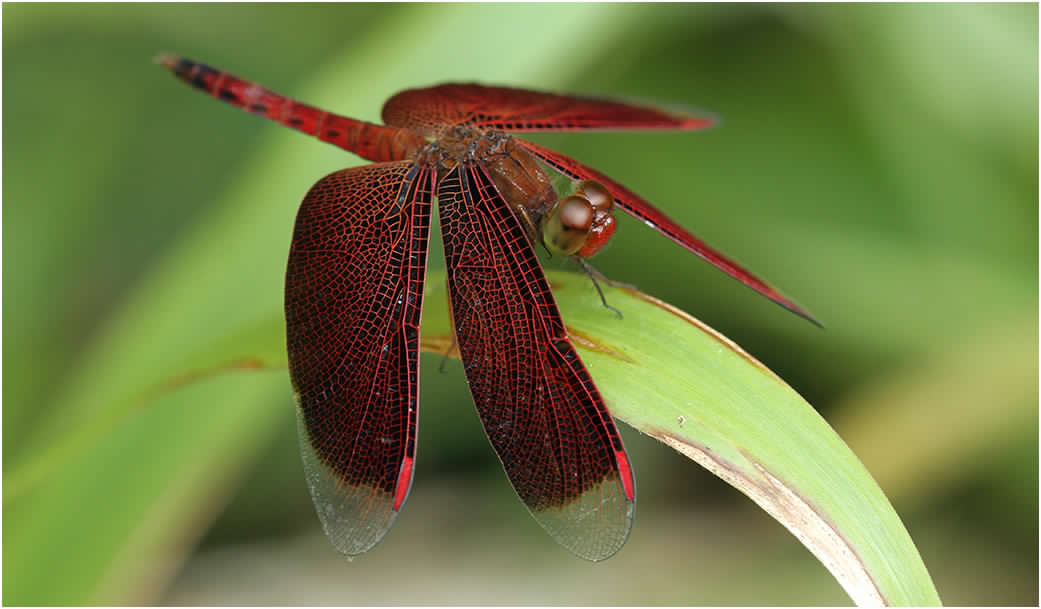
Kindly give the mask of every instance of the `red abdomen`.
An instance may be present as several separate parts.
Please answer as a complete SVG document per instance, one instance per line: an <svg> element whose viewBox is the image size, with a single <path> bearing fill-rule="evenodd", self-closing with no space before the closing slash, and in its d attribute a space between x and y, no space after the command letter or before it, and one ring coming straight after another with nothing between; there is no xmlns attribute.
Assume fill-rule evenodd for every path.
<svg viewBox="0 0 1041 609"><path fill-rule="evenodd" d="M425 138L406 129L387 127L336 115L302 103L225 72L216 70L207 65L177 56L163 55L157 60L183 81L218 98L242 109L319 138L374 162L396 161L411 158L427 143Z"/></svg>

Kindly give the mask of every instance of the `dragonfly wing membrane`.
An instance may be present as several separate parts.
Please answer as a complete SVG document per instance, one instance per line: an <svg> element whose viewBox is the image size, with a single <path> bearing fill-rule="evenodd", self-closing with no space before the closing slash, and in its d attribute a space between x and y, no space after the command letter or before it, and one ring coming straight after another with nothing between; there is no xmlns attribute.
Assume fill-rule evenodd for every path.
<svg viewBox="0 0 1041 609"><path fill-rule="evenodd" d="M439 210L447 264L451 304L457 338L468 383L484 428L513 486L536 520L561 544L584 559L601 560L613 555L626 541L633 517L635 496L631 467L612 419L569 338L525 229L496 189L484 168L476 163L462 163L443 178L438 187Z"/></svg>
<svg viewBox="0 0 1041 609"><path fill-rule="evenodd" d="M715 123L711 118L671 112L613 100L557 94L522 89L471 84L445 84L427 88L402 91L388 100L382 110L383 122L389 126L407 128L430 137L445 135L456 127L513 132L531 132L640 129L688 130L710 127Z"/></svg>
<svg viewBox="0 0 1041 609"><path fill-rule="evenodd" d="M297 402L302 455L309 487L325 531L337 549L351 556L368 550L383 537L406 498L412 478L418 417L418 376L419 332L433 185L432 171L410 161L378 164L340 171L325 177L312 187L301 206L295 225L286 278L285 305L289 367Z"/></svg>

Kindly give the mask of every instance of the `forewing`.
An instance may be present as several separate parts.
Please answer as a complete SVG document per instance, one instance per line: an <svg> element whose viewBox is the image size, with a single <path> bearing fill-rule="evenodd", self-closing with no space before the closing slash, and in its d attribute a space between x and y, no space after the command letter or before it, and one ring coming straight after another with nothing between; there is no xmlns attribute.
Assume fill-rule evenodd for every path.
<svg viewBox="0 0 1041 609"><path fill-rule="evenodd" d="M298 403L300 438L306 476L323 528L335 547L349 555L360 554L375 545L389 529L410 488L416 446L419 332L433 184L432 172L409 161L370 165L329 174L312 187L298 212L287 271L285 299L289 368Z"/></svg>
<svg viewBox="0 0 1041 609"><path fill-rule="evenodd" d="M584 559L601 560L611 556L624 544L632 524L635 496L631 467L610 414L570 340L532 246L521 223L493 185L485 170L477 164L461 164L439 183L438 198L455 329L469 386L488 438L502 462L513 487L539 523L561 544Z"/></svg>
<svg viewBox="0 0 1041 609"><path fill-rule="evenodd" d="M448 133L455 127L516 132L647 129L689 130L710 127L714 121L710 118L670 112L611 100L554 94L515 88L483 86L476 84L445 84L428 88L402 91L388 100L381 111L385 125L407 128L431 137L438 137Z"/></svg>
<svg viewBox="0 0 1041 609"><path fill-rule="evenodd" d="M528 141L517 139L518 142L551 167L574 180L592 179L607 187L619 207L742 283L785 308L815 324L821 325L815 318L777 290L735 262L710 247L649 203L607 176L566 156Z"/></svg>

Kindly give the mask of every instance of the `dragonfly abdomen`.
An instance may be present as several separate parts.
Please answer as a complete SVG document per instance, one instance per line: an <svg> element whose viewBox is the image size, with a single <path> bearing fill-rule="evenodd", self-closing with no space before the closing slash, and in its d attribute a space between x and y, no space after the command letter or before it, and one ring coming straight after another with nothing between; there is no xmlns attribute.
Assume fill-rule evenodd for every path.
<svg viewBox="0 0 1041 609"><path fill-rule="evenodd" d="M373 162L385 162L409 159L428 142L420 135L405 129L378 125L327 112L299 102L233 75L183 57L163 54L156 61L172 71L180 80L217 98L253 114L259 115L345 149Z"/></svg>

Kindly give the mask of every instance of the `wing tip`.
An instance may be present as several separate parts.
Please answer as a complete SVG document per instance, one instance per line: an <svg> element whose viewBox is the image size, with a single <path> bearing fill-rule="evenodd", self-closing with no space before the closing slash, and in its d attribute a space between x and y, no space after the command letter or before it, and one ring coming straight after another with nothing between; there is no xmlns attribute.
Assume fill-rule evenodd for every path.
<svg viewBox="0 0 1041 609"><path fill-rule="evenodd" d="M734 272L730 269L710 261L715 266L727 274L783 308L822 329L826 327L816 317L771 286L742 268L738 267L740 274Z"/></svg>
<svg viewBox="0 0 1041 609"><path fill-rule="evenodd" d="M679 128L683 130L700 130L714 128L718 127L721 123L721 118L716 115L706 113L701 115L692 115L686 114L679 117L680 121Z"/></svg>
<svg viewBox="0 0 1041 609"><path fill-rule="evenodd" d="M775 302L789 311L811 323L821 329L826 329L824 324L814 316L804 309L785 298L769 297Z"/></svg>
<svg viewBox="0 0 1041 609"><path fill-rule="evenodd" d="M538 524L559 544L575 556L591 562L600 562L612 557L624 547L630 536L635 516L636 499L627 497L626 481L616 471L598 484L586 490L565 504L551 507L538 507L525 500L525 505ZM590 518L595 513L597 518Z"/></svg>

